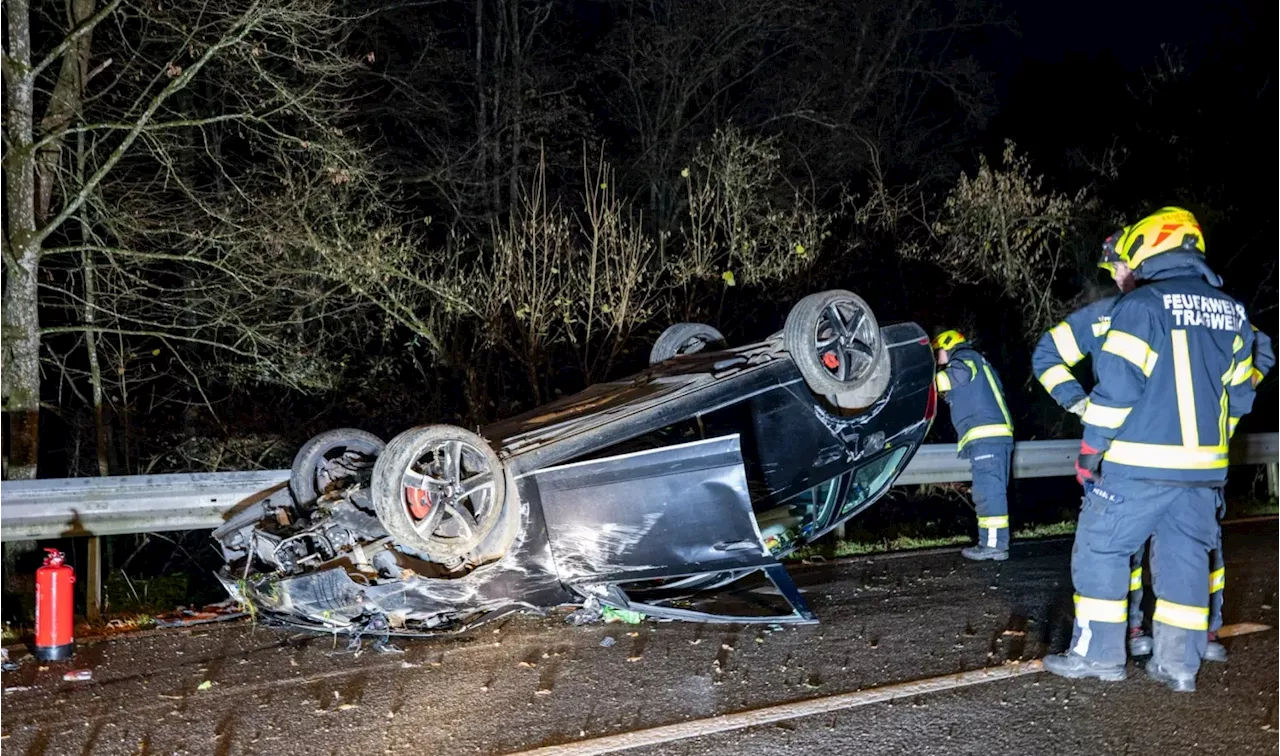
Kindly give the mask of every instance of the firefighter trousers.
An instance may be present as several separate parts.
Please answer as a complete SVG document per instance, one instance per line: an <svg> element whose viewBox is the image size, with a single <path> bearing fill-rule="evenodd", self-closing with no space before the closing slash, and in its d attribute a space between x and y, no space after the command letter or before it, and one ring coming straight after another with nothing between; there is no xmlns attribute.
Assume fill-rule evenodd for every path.
<svg viewBox="0 0 1280 756"><path fill-rule="evenodd" d="M1215 548L1210 552L1209 597L1209 631L1215 633L1223 626L1222 614L1225 583L1225 564L1222 543L1221 527L1219 526ZM1131 558L1130 588L1128 612L1130 632L1143 628L1145 616L1142 604L1144 596L1143 565L1147 552L1147 543L1142 546Z"/></svg>
<svg viewBox="0 0 1280 756"><path fill-rule="evenodd" d="M1072 577L1075 590L1075 615L1071 651L1099 663L1121 665L1126 661L1126 632L1131 571L1130 558L1149 539L1153 586L1157 599L1153 613L1154 661L1174 674L1196 674L1204 651L1208 630L1209 552L1215 547L1219 534L1216 513L1221 496L1218 488L1163 485L1159 483L1111 477L1096 483L1087 483L1072 554Z"/></svg>
<svg viewBox="0 0 1280 756"><path fill-rule="evenodd" d="M972 476L972 496L978 520L978 545L1005 550L1009 549L1008 487L1013 444L1009 442L980 442L972 442L968 447Z"/></svg>

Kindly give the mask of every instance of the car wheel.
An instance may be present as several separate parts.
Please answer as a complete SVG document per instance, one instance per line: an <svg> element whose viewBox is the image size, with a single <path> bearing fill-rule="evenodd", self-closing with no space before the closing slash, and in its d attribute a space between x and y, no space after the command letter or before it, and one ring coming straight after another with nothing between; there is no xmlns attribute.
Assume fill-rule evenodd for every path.
<svg viewBox="0 0 1280 756"><path fill-rule="evenodd" d="M354 479L361 471L370 469L386 445L378 436L359 429L341 428L322 433L312 438L297 452L291 466L289 488L298 504L308 504L334 487Z"/></svg>
<svg viewBox="0 0 1280 756"><path fill-rule="evenodd" d="M502 463L487 443L477 434L450 425L431 425L411 429L393 438L375 464L371 489L375 512L387 533L399 543L422 552L433 559L448 562L463 556L474 550L494 528L502 518L506 482Z"/></svg>
<svg viewBox="0 0 1280 756"><path fill-rule="evenodd" d="M794 306L788 316L784 330L784 346L812 392L834 398L842 408L859 408L869 406L885 392L890 380L890 358L876 319L866 301L843 289L810 294Z"/></svg>
<svg viewBox="0 0 1280 756"><path fill-rule="evenodd" d="M696 323L678 323L670 326L660 335L653 345L649 360L650 365L656 365L677 356L699 352L709 347L713 349L723 348L725 341L723 335L712 326Z"/></svg>

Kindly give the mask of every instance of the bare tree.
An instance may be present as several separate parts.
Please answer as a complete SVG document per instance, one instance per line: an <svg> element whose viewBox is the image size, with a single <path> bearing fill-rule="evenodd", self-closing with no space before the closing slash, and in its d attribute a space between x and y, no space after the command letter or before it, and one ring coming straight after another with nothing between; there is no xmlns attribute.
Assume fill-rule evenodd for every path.
<svg viewBox="0 0 1280 756"><path fill-rule="evenodd" d="M1013 142L1006 142L1000 167L993 167L983 158L974 176L963 174L946 199L932 229L938 243L913 248L918 253L937 263L958 282L994 284L1023 313L1022 325L1027 336L1033 338L1066 310L1065 303L1055 295L1055 286L1064 273L1074 272L1076 262L1067 245L1074 227L1093 209L1092 201L1084 188L1072 196L1044 187L1044 177L1033 174L1029 159L1018 154Z"/></svg>
<svg viewBox="0 0 1280 756"><path fill-rule="evenodd" d="M575 91L583 73L563 40L570 35L556 4L547 0L453 0L422 8L378 14L368 26L368 37L385 51L385 62L368 73L374 101L366 116L389 140L385 161L397 175L401 185L414 188L452 224L473 235L486 233L491 222L518 204L530 170L539 160L545 163L554 187L575 183L581 141L592 138L587 107Z"/></svg>
<svg viewBox="0 0 1280 756"><path fill-rule="evenodd" d="M5 102L6 219L4 257L4 407L10 419L10 476L35 475L42 345L55 366L71 365L67 353L87 348L95 393L104 373L121 379L107 399L120 404L134 370L169 371L207 402L204 390L211 376L273 381L304 388L330 386L334 361L325 359L338 331L357 320L354 301L333 297L313 270L317 247L334 245L337 232L368 235L380 187L363 149L342 131L353 105L347 86L367 60L344 44L351 21L325 0L242 2L167 7L117 0L96 7L91 0L74 0L61 36L30 30L40 17L22 0L6 1ZM37 61L31 49L32 38L55 40ZM77 140L74 161L63 147L68 139Z"/></svg>
<svg viewBox="0 0 1280 756"><path fill-rule="evenodd" d="M677 173L695 145L710 137L716 127L735 114L735 98L759 82L772 62L781 58L805 31L807 14L801 6L774 0L731 2L724 0L699 0L695 2L644 3L631 1L617 5L622 19L604 43L600 62L609 77L605 86L622 125L634 138L630 170L640 179L636 182L647 195L647 209L660 236L673 228L680 199Z"/></svg>
<svg viewBox="0 0 1280 756"><path fill-rule="evenodd" d="M727 286L777 284L792 280L814 263L829 235L834 215L819 209L810 190L789 185L781 169L777 138L749 136L733 126L715 132L710 140L696 149L691 166L680 170L687 191L687 214L679 229L681 246L671 261L676 283L686 288L695 281L723 283Z"/></svg>

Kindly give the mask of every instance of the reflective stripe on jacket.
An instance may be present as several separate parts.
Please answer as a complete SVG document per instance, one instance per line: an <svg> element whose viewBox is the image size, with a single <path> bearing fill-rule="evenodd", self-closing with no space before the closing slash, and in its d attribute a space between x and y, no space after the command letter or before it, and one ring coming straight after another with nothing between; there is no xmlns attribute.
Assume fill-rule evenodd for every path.
<svg viewBox="0 0 1280 756"><path fill-rule="evenodd" d="M1119 296L1112 296L1085 306L1072 313L1042 336L1037 343L1032 356L1033 374L1061 407L1068 408L1087 398L1087 394L1070 370L1086 356L1091 358L1096 379L1097 356L1110 326L1111 312Z"/></svg>
<svg viewBox="0 0 1280 756"><path fill-rule="evenodd" d="M1160 275L1118 301L1113 309L1111 324L1095 365L1098 379L1084 415L1085 442L1104 453L1103 476L1215 485L1226 479L1228 441L1240 417L1251 409L1254 397L1252 382L1254 335L1242 306L1205 279L1221 281L1210 270L1190 265L1160 271Z"/></svg>
<svg viewBox="0 0 1280 756"><path fill-rule="evenodd" d="M1013 426L1004 400L1002 386L997 375L986 360L975 350L963 344L951 351L948 365L936 374L935 384L949 405L952 424L958 436L957 452L963 454L967 445L980 439L994 439L1012 444Z"/></svg>

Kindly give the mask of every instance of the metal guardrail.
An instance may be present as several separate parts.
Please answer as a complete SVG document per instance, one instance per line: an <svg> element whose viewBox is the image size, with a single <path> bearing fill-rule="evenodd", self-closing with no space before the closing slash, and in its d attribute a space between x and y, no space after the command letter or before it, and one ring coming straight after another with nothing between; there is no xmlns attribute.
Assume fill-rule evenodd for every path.
<svg viewBox="0 0 1280 756"><path fill-rule="evenodd" d="M227 513L236 505L267 501L274 496L287 496L288 470L265 471L9 481L0 483L0 540L7 541L216 528L224 523ZM1016 478L1072 476L1079 447L1079 440L1021 441L1015 445L1012 474ZM953 444L923 445L894 485L905 485L970 481L969 461L957 457ZM1237 438L1231 449L1231 464L1275 465L1280 454L1280 434L1249 434Z"/></svg>
<svg viewBox="0 0 1280 756"><path fill-rule="evenodd" d="M1012 477L1022 479L1074 475L1074 464L1080 448L1080 440L1045 440L1016 442L1012 462ZM972 481L968 460L956 457L955 446L948 444L932 444L922 446L896 481L895 485L927 484ZM1235 438L1230 449L1231 465L1257 465L1276 464L1280 455L1280 434L1274 433L1245 434Z"/></svg>
<svg viewBox="0 0 1280 756"><path fill-rule="evenodd" d="M0 483L0 540L5 541L81 536L91 536L215 528L222 524L227 513L238 504L275 495L287 495L288 470L174 474L9 481Z"/></svg>

